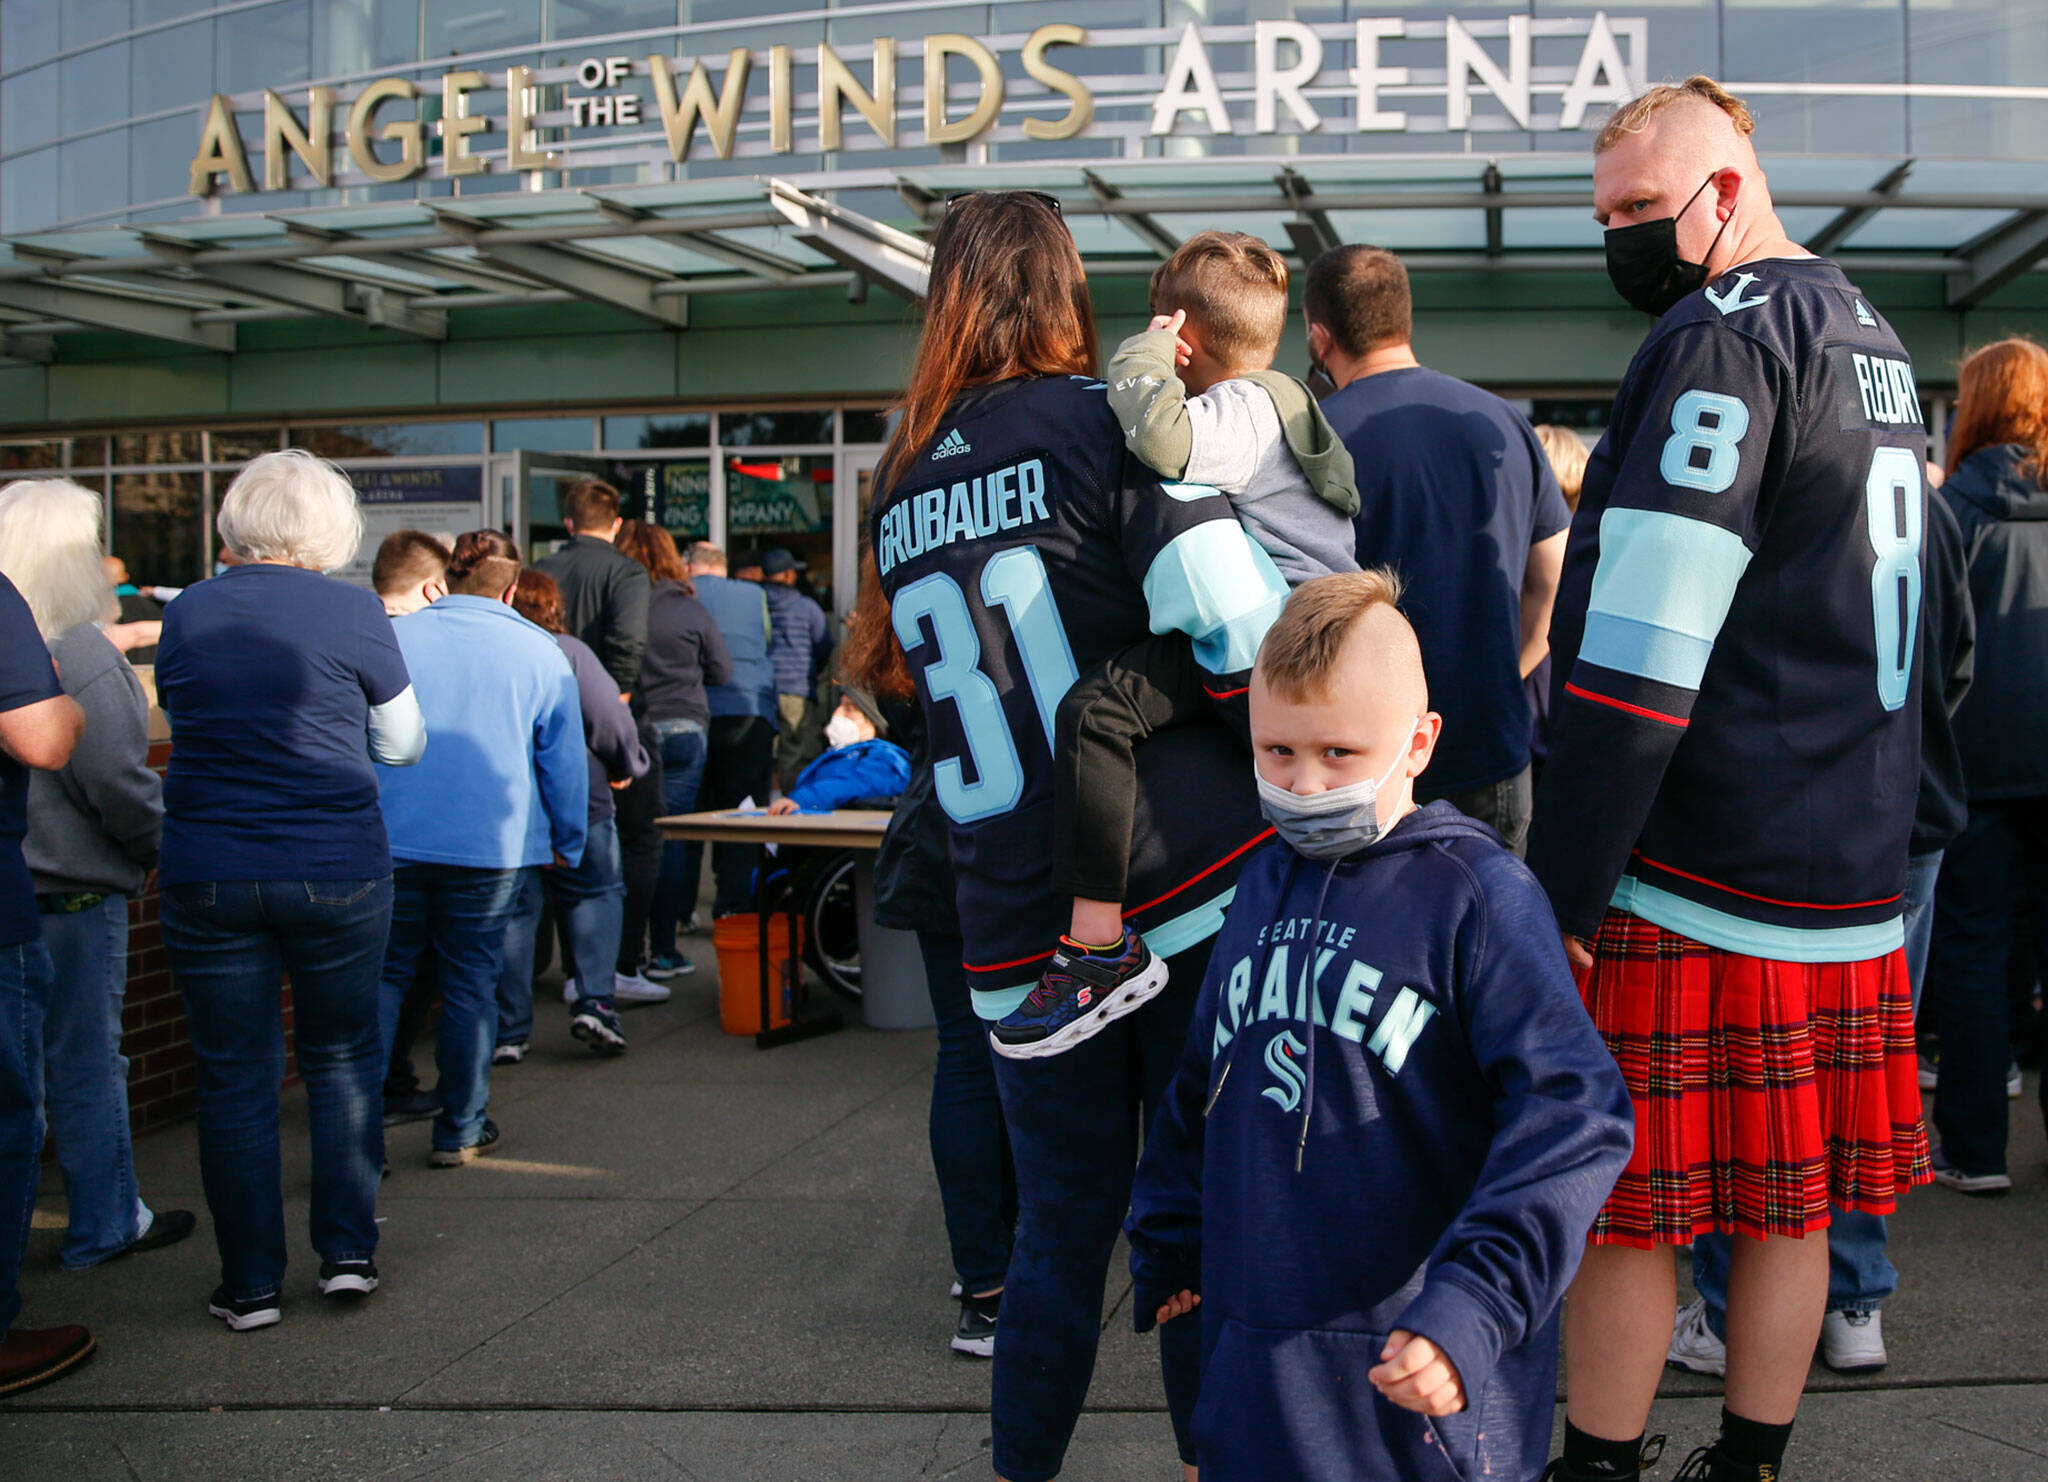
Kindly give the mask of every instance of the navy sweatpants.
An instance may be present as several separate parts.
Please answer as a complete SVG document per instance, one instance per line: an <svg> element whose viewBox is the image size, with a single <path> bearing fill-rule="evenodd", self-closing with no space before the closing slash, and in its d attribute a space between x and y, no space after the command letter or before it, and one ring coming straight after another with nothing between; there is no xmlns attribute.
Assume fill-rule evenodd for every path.
<svg viewBox="0 0 2048 1482"><path fill-rule="evenodd" d="M994 1365L992 1405L994 1471L1009 1482L1047 1482L1058 1474L1091 1381L1096 1356L1108 1263L1129 1205L1135 1166L1150 1122L1180 1061L1210 950L1206 943L1169 960L1170 983L1153 1002L1079 1046L1046 1060L1017 1061L995 1057L997 1079L1015 1163L1020 1215L1002 1302ZM1193 1462L1185 1424L1199 1386L1199 1325L1175 1322L1161 1329L1166 1388L1182 1459Z"/></svg>

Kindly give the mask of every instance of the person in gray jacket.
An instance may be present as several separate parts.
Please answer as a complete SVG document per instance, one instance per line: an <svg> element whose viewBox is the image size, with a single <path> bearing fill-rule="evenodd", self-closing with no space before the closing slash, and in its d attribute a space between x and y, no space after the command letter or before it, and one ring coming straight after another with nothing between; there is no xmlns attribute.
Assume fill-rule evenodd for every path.
<svg viewBox="0 0 2048 1482"><path fill-rule="evenodd" d="M27 600L56 665L63 688L85 712L85 729L65 768L31 774L24 856L32 874L43 937L55 970L55 988L44 1026L46 1106L68 1199L69 1222L58 1258L64 1270L83 1270L128 1252L169 1246L192 1233L196 1217L184 1210L153 1211L140 1195L133 1163L127 1087L128 1060L121 1053L123 1000L127 974L129 899L142 889L156 860L163 812L161 778L147 766L147 702L137 676L100 627L118 616L117 601L101 575L100 497L66 480L33 480L0 489L0 567Z"/></svg>

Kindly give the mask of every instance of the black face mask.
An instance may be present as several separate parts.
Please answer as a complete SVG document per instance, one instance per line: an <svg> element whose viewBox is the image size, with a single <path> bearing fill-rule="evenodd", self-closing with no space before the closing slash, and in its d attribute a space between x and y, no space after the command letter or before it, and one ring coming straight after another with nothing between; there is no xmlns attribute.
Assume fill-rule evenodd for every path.
<svg viewBox="0 0 2048 1482"><path fill-rule="evenodd" d="M1622 298L1634 308L1659 318L1686 296L1706 285L1706 265L1681 259L1677 243L1677 222L1714 179L1714 171L1675 216L1608 230L1604 236L1608 276ZM1717 233L1706 257L1711 257L1732 218L1732 214Z"/></svg>
<svg viewBox="0 0 2048 1482"><path fill-rule="evenodd" d="M1308 373L1305 382L1313 398L1319 402L1334 394L1337 389L1334 381L1321 361L1311 356Z"/></svg>

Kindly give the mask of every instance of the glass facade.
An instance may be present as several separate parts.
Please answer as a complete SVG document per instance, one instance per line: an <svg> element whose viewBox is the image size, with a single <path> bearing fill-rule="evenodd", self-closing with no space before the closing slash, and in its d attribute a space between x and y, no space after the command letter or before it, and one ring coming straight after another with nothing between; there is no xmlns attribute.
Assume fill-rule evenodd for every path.
<svg viewBox="0 0 2048 1482"><path fill-rule="evenodd" d="M923 143L921 36L939 32L1013 36L1076 19L1071 7L1040 0L942 7L913 3L794 9L784 0L242 0L0 0L0 233L294 206L711 177L1019 160L1480 150L1488 154L1586 148L1585 134L1519 130L1490 103L1470 136L1432 125L1359 133L1331 117L1311 136L1290 130L1145 137L1153 93L1129 80L1163 73L1172 47L1155 42L1061 47L1057 63L1095 87L1095 129L1071 140L1026 139L1015 125L1032 110L1005 109L998 137L970 147ZM1615 11L1640 20L1647 51L1637 70L1650 79L1707 70L1750 92L1771 151L2033 159L2048 152L2048 100L1938 93L2038 84L2048 60L2048 0L1662 0ZM864 85L872 76L864 47L883 37L898 41L900 147L885 148L849 106L844 152L820 156L815 126L798 127L791 152L768 154L766 112L749 101L731 160L701 147L681 166L665 160L653 81L643 71L594 88L576 82L575 67L591 57L708 56L717 82L726 50L744 44L758 55L748 99L766 93L766 47L794 47L796 92L816 92L815 47L830 42ZM425 122L426 171L410 180L313 189L295 164L290 189L194 201L186 183L209 97L230 94L253 171L262 177L262 89L280 89L303 118L307 84L338 86L335 153L344 162L347 98L376 75L418 82L419 102L391 101L380 123ZM1588 18L1603 7L1574 0L1470 0L1453 6L1385 0L1102 0L1085 11L1091 36L1115 30L1169 36L1191 20L1210 28L1286 18L1333 26L1383 16L1419 32L1382 41L1379 62L1443 93L1445 16L1469 24L1523 17L1536 26L1538 102L1554 98L1571 55L1545 52L1545 22ZM495 77L510 65L539 68L537 145L567 149L564 168L451 176L442 173L440 77L457 57ZM1251 42L1217 39L1208 53L1234 114L1247 114ZM468 111L492 121L477 148L503 156L506 97L487 88L469 95ZM1324 86L1352 64L1352 41L1326 42ZM1022 57L1006 50L999 64L1008 81L1023 80ZM954 61L955 96L964 99L972 68ZM1414 106L1391 83L1382 107Z"/></svg>

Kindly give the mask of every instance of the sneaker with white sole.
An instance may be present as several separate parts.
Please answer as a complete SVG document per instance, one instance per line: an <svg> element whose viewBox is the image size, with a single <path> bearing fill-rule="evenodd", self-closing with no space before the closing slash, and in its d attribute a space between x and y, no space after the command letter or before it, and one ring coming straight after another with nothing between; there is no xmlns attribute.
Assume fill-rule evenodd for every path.
<svg viewBox="0 0 2048 1482"><path fill-rule="evenodd" d="M436 1169L460 1168L498 1149L501 1141L500 1129L493 1119L486 1117L477 1141L462 1147L451 1149L434 1148L429 1154L428 1167Z"/></svg>
<svg viewBox="0 0 2048 1482"><path fill-rule="evenodd" d="M693 974L696 966L684 956L671 953L660 953L652 956L642 969L643 976L649 980L664 981Z"/></svg>
<svg viewBox="0 0 2048 1482"><path fill-rule="evenodd" d="M275 1325L282 1320L278 1293L242 1300L232 1299L223 1285L215 1289L208 1303L209 1314L225 1322L230 1330L240 1332Z"/></svg>
<svg viewBox="0 0 2048 1482"><path fill-rule="evenodd" d="M503 1066L521 1063L529 1054L529 1045L527 1041L516 1041L499 1044L494 1048L492 1059L493 1066Z"/></svg>
<svg viewBox="0 0 2048 1482"><path fill-rule="evenodd" d="M1888 1358L1882 1334L1881 1311L1874 1310L1867 1312L1829 1311L1825 1314L1821 1334L1822 1361L1838 1374L1853 1375L1878 1372L1887 1366Z"/></svg>
<svg viewBox="0 0 2048 1482"><path fill-rule="evenodd" d="M962 1296L956 1330L949 1344L951 1350L971 1357L992 1358L995 1350L996 1332L1001 1293L984 1298Z"/></svg>
<svg viewBox="0 0 2048 1482"><path fill-rule="evenodd" d="M1041 980L1014 1011L990 1027L990 1045L996 1054L1015 1060L1051 1057L1082 1043L1115 1020L1128 1015L1157 995L1167 982L1168 968L1134 929L1126 926L1119 944L1098 950L1062 937Z"/></svg>
<svg viewBox="0 0 2048 1482"><path fill-rule="evenodd" d="M571 1007L576 1005L581 995L576 977L571 977L564 980L562 995L564 1004Z"/></svg>
<svg viewBox="0 0 2048 1482"><path fill-rule="evenodd" d="M1725 1341L1714 1334L1707 1320L1705 1298L1698 1298L1691 1304L1678 1310L1667 1358L1668 1366L1700 1374L1725 1376L1727 1357Z"/></svg>
<svg viewBox="0 0 2048 1482"><path fill-rule="evenodd" d="M2006 1094L2008 1099L2017 1100L2022 1096L2024 1088L2022 1072L2016 1061L2010 1063L2006 1080Z"/></svg>
<svg viewBox="0 0 2048 1482"><path fill-rule="evenodd" d="M639 973L629 974L616 974L615 991L613 997L613 1004L623 1006L659 1004L669 1001L672 995L668 987L650 981Z"/></svg>
<svg viewBox="0 0 2048 1482"><path fill-rule="evenodd" d="M365 1296L375 1291L380 1283L375 1262L367 1259L339 1262L322 1261L317 1287L321 1295L328 1297L352 1297Z"/></svg>
<svg viewBox="0 0 2048 1482"><path fill-rule="evenodd" d="M594 998L579 1001L571 1026L572 1036L586 1044L597 1053L612 1056L621 1055L626 1051L627 1043L617 1011L608 1003Z"/></svg>
<svg viewBox="0 0 2048 1482"><path fill-rule="evenodd" d="M1949 1164L1939 1148L1933 1154L1932 1167L1933 1177L1936 1182L1963 1193L1980 1197L1992 1197L2006 1194L2013 1188L2008 1173L1969 1174Z"/></svg>

